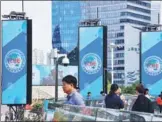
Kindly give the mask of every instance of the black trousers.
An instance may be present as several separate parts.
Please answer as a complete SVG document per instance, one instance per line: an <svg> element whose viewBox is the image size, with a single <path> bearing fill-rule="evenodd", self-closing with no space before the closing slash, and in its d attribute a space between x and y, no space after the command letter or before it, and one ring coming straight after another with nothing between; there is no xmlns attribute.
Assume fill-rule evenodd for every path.
<svg viewBox="0 0 162 122"><path fill-rule="evenodd" d="M162 105L159 105L160 113L162 113Z"/></svg>

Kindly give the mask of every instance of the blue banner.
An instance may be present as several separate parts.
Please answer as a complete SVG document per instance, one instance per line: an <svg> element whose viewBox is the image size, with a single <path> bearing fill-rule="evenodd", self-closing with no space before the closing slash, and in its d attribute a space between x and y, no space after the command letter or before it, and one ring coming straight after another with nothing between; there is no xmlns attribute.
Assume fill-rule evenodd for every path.
<svg viewBox="0 0 162 122"><path fill-rule="evenodd" d="M2 104L26 104L27 102L27 20L9 20L5 21L2 21Z"/></svg>
<svg viewBox="0 0 162 122"><path fill-rule="evenodd" d="M141 37L141 80L145 87L148 88L149 88L150 92L151 95L155 95L155 96L159 95L162 90L162 55L161 51L162 47L162 32L142 32Z"/></svg>
<svg viewBox="0 0 162 122"><path fill-rule="evenodd" d="M104 35L103 27L80 27L79 30L79 84L80 90L82 95L85 96L87 95L87 92L91 92L92 97L96 97L96 96L100 95L100 91L104 90L103 89L103 33Z"/></svg>

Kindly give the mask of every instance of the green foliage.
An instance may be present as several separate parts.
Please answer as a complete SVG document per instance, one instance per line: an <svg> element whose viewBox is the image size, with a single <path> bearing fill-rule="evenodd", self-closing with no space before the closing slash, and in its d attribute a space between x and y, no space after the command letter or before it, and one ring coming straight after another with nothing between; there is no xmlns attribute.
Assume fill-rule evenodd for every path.
<svg viewBox="0 0 162 122"><path fill-rule="evenodd" d="M111 85L111 82L109 81L107 81L107 93L109 93Z"/></svg>
<svg viewBox="0 0 162 122"><path fill-rule="evenodd" d="M43 108L43 104L41 103L36 103L35 105L34 103L32 110L30 111L35 112L40 112Z"/></svg>
<svg viewBox="0 0 162 122"><path fill-rule="evenodd" d="M135 94L136 90L136 87L139 83L139 81L137 81L130 86L121 86L122 93L127 94ZM109 93L111 85L111 73L109 72L107 72L107 92Z"/></svg>
<svg viewBox="0 0 162 122"><path fill-rule="evenodd" d="M107 72L107 93L109 93L111 85L111 79L112 81L111 77L111 73L109 72Z"/></svg>
<svg viewBox="0 0 162 122"><path fill-rule="evenodd" d="M107 79L111 84L111 73L109 72L107 72Z"/></svg>
<svg viewBox="0 0 162 122"><path fill-rule="evenodd" d="M125 86L127 87L123 86L121 87L122 93L127 94L135 94L136 88L136 87L139 83L139 81L137 81L130 86Z"/></svg>
<svg viewBox="0 0 162 122"><path fill-rule="evenodd" d="M136 87L139 83L139 81L137 81L130 86L122 86L120 87L122 92L122 93L127 94L135 94L136 90ZM109 93L111 85L111 81L108 80L107 83L107 92Z"/></svg>
<svg viewBox="0 0 162 122"><path fill-rule="evenodd" d="M127 94L135 94L135 90L134 87L130 86L126 86L128 87L121 87L122 93Z"/></svg>

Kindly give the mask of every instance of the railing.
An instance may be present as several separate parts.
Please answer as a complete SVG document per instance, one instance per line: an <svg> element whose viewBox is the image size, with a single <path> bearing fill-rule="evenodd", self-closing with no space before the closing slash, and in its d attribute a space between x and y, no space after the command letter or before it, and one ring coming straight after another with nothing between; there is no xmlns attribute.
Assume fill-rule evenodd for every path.
<svg viewBox="0 0 162 122"><path fill-rule="evenodd" d="M147 113L137 112L121 110L111 109L101 108L97 107L93 107L85 106L87 107L79 106L68 105L64 105L61 103L49 103L49 108L50 112L52 110L54 111L52 112L50 120L47 116L46 120L51 121L116 121L120 122L125 121L162 121L162 115L151 114ZM52 115L53 113L53 117Z"/></svg>

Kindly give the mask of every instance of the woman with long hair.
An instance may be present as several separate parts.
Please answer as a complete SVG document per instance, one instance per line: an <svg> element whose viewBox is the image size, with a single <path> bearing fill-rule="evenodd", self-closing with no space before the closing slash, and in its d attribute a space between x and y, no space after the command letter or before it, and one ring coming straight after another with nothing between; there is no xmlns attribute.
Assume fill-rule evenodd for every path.
<svg viewBox="0 0 162 122"><path fill-rule="evenodd" d="M124 102L123 102L118 94L118 92L119 88L117 84L112 84L111 87L111 89L108 95L106 96L105 100L106 108L116 109L120 109L124 108Z"/></svg>

